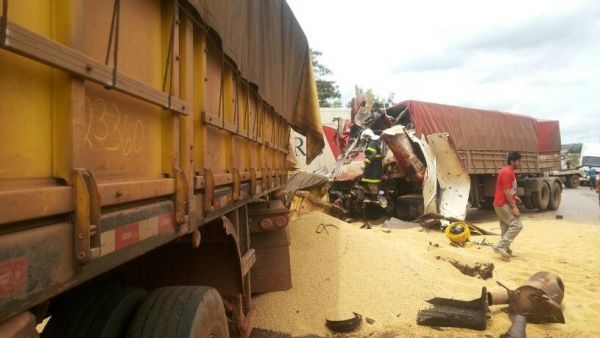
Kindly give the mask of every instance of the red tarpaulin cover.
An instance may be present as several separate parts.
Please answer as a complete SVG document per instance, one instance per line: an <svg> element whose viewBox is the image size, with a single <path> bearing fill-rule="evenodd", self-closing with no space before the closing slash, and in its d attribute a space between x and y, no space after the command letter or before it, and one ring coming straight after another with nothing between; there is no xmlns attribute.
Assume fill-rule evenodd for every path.
<svg viewBox="0 0 600 338"><path fill-rule="evenodd" d="M561 152L561 142L559 121L551 120L537 120L537 132L538 144L539 152Z"/></svg>
<svg viewBox="0 0 600 338"><path fill-rule="evenodd" d="M455 145L457 150L485 150L538 152L538 139L536 129L537 123L536 119L527 116L488 110L468 108L409 100L400 103L396 106L407 106L413 126L418 137L435 133L449 133Z"/></svg>

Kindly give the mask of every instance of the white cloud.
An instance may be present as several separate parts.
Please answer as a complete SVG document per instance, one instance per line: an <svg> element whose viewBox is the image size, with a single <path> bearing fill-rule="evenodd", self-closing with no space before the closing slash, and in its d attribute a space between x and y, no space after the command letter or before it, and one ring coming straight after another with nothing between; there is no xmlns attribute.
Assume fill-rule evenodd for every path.
<svg viewBox="0 0 600 338"><path fill-rule="evenodd" d="M530 1L507 0L494 2L469 0L440 1L376 0L367 1L349 0L287 0L308 37L310 47L323 53L319 61L335 72L330 78L340 86L343 102L349 101L354 93L354 85L373 89L376 95L385 96L394 92L396 100L412 99L513 112L540 118L560 120L563 143L590 141L600 143L600 38L600 3L592 0Z"/></svg>

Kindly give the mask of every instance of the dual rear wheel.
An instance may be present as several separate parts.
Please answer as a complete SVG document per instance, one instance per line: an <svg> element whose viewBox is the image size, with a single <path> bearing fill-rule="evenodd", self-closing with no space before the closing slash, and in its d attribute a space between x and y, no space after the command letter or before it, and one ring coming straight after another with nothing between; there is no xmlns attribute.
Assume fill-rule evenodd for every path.
<svg viewBox="0 0 600 338"><path fill-rule="evenodd" d="M560 205L561 201L562 187L559 181L547 182L549 181L541 181L537 191L532 193L530 196L525 196L523 199L526 208L530 209L549 210L557 210Z"/></svg>
<svg viewBox="0 0 600 338"><path fill-rule="evenodd" d="M548 210L557 210L560 205L561 201L562 187L559 181L555 181L552 186L552 188L550 194L550 201L548 206Z"/></svg>
<svg viewBox="0 0 600 338"><path fill-rule="evenodd" d="M51 308L51 318L41 334L43 338L52 337L70 338L81 337L95 337L102 338L125 337L131 338L144 337L212 337L216 338L229 337L227 322L222 300L217 290L202 286L177 286L155 289L149 293L141 289L110 285L99 285L82 288L59 300Z"/></svg>
<svg viewBox="0 0 600 338"><path fill-rule="evenodd" d="M128 325L137 309L147 296L147 292L141 289L124 287L115 285L104 284L100 285L86 286L69 293L52 304L50 308L51 317L41 334L41 338L56 338L95 337L99 338L122 337L126 334Z"/></svg>
<svg viewBox="0 0 600 338"><path fill-rule="evenodd" d="M205 338L212 337L216 338L229 337L226 317L221 298L217 290L208 287L194 286L178 286L174 287L166 287L153 290L145 301L137 311L127 333L127 338L150 337L178 337L184 338L200 337Z"/></svg>

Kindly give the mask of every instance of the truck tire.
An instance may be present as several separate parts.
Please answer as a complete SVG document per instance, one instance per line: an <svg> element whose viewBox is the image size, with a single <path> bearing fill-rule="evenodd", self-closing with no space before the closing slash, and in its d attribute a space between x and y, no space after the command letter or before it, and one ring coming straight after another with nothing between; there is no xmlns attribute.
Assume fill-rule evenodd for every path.
<svg viewBox="0 0 600 338"><path fill-rule="evenodd" d="M573 175L567 175L569 176L565 176L563 181L566 188L573 188L572 183L572 179Z"/></svg>
<svg viewBox="0 0 600 338"><path fill-rule="evenodd" d="M560 205L561 201L561 197L562 189L561 184L557 181L556 181L552 184L552 188L550 194L550 199L548 207L548 210L557 210Z"/></svg>
<svg viewBox="0 0 600 338"><path fill-rule="evenodd" d="M532 201L532 196L530 195L528 196L522 196L521 199L526 209L531 210L535 208Z"/></svg>
<svg viewBox="0 0 600 338"><path fill-rule="evenodd" d="M176 338L207 337L229 337L226 317L221 297L216 289L202 286L175 286L161 288L153 290L137 311L127 333L127 338L152 337Z"/></svg>
<svg viewBox="0 0 600 338"><path fill-rule="evenodd" d="M89 313L90 331L86 337L98 337L103 338L122 337L127 333L128 326L134 315L136 310L142 303L148 294L148 292L142 289L132 288L123 288L109 295L102 306L98 307L94 314Z"/></svg>
<svg viewBox="0 0 600 338"><path fill-rule="evenodd" d="M74 338L79 337L102 338L121 337L126 334L128 325L140 305L148 294L145 290L114 285L87 287L75 292L67 298L59 302L52 312L52 317L42 332L41 337Z"/></svg>
<svg viewBox="0 0 600 338"><path fill-rule="evenodd" d="M541 181L539 185L538 190L532 194L532 202L534 207L540 210L546 210L550 201L550 188L549 184L545 181Z"/></svg>
<svg viewBox="0 0 600 338"><path fill-rule="evenodd" d="M568 175L566 179L565 186L568 188L578 188L580 184L580 179L579 175Z"/></svg>

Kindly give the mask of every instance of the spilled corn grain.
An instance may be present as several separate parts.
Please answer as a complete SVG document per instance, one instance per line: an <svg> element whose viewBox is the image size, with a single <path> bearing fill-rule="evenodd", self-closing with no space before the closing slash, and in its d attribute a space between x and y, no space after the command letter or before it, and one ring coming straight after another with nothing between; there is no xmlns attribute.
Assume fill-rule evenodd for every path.
<svg viewBox="0 0 600 338"><path fill-rule="evenodd" d="M255 298L259 311L256 327L297 336L314 335L323 337L333 335L325 326L325 319L333 320L351 318L355 312L371 319L372 324L364 321L359 329L351 334L362 336L376 332L398 332L399 326L418 337L431 332L431 328L419 326L415 322L419 309L428 308L425 300L438 296L468 300L479 297L483 281L462 274L448 263L438 260L439 256L462 260L460 249L449 247L439 233L432 234L425 232L418 226L391 230L376 226L371 229L361 229L360 225L349 224L319 212L313 212L304 215L290 224L292 283L291 290L260 295ZM443 243L429 243L440 239Z"/></svg>
<svg viewBox="0 0 600 338"><path fill-rule="evenodd" d="M543 212L522 210L523 229L511 247L517 256L506 262L492 251L491 247L475 245L459 248L450 246L449 241L441 231L421 231L420 227L402 225L385 234L385 228L359 229L360 224L347 224L320 213L308 213L290 224L293 288L284 292L275 292L255 297L258 312L256 337L374 337L381 338L404 337L457 337L466 338L497 337L507 332L511 324L504 305L490 306L486 328L482 331L452 327L432 328L415 324L418 311L427 307L425 300L436 297L470 300L479 297L482 288L498 289L497 281L512 289L517 288L536 272L547 271L560 275L565 285L565 295L562 304L566 324L526 324L527 337L600 337L600 322L589 319L600 317L600 285L598 281L598 258L600 254L600 237L598 196L590 189L566 189L563 193L563 202L559 211L565 218L556 220L554 211ZM333 313L346 313L352 311L360 313L363 317L362 328L349 334L337 335L325 328L325 317ZM494 212L469 208L467 218L480 228L496 233L501 232ZM485 279L463 275L451 262L457 262L470 265L494 263L493 278ZM318 224L328 222L339 225L339 229L330 230L328 235L314 233ZM497 242L498 236L486 235L486 241ZM366 323L366 318L374 319L373 324Z"/></svg>

